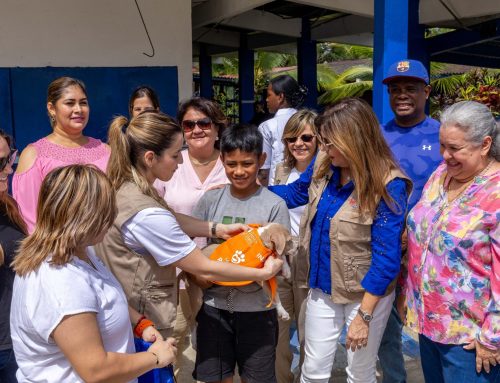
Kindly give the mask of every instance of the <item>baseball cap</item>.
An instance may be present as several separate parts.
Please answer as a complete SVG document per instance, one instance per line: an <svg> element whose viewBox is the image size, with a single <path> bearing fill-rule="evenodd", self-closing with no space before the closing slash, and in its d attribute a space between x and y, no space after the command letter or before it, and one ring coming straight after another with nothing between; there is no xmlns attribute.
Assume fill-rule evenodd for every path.
<svg viewBox="0 0 500 383"><path fill-rule="evenodd" d="M423 64L419 61L415 60L405 59L406 60L399 61L392 64L389 68L386 76L383 80L383 84L387 84L394 79L401 78L409 78L418 80L423 81L427 84L429 84L429 76L427 70Z"/></svg>

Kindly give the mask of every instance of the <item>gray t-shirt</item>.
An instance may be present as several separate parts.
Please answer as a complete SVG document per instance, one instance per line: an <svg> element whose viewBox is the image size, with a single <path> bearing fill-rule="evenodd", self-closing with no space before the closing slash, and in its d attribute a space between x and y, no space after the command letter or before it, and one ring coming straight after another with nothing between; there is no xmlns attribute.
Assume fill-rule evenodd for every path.
<svg viewBox="0 0 500 383"><path fill-rule="evenodd" d="M257 192L248 198L242 199L233 197L230 191L230 185L226 185L225 188L207 191L200 200L191 215L199 219L224 223L266 224L270 222L279 223L290 229L290 221L288 209L283 199L279 197L265 188L260 187ZM246 286L236 287L230 287L214 285L204 291L204 304L220 309L241 312L253 312L273 309L276 306L266 307L269 303L269 297L257 282Z"/></svg>

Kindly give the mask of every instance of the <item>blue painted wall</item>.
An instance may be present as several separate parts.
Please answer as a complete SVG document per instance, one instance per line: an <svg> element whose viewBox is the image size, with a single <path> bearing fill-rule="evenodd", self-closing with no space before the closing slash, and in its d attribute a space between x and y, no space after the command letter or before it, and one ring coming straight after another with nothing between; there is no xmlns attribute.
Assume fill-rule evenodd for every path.
<svg viewBox="0 0 500 383"><path fill-rule="evenodd" d="M51 129L47 115L46 106L46 94L48 84L57 77L64 76L76 77L85 83L87 90L90 108L90 118L84 134L90 136L102 139L106 138L108 125L114 115L120 114L128 116L128 100L133 89L140 85L148 85L154 88L158 94L162 111L175 117L178 100L178 80L177 67L102 67L80 68L44 67L42 68L0 68L0 126L14 136L17 148L22 149L28 144L50 133Z"/></svg>

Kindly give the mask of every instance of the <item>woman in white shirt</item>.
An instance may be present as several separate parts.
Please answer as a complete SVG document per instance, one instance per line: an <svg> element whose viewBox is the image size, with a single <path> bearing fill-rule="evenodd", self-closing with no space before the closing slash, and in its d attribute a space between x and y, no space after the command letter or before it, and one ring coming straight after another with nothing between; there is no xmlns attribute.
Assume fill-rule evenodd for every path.
<svg viewBox="0 0 500 383"><path fill-rule="evenodd" d="M269 112L276 113L274 117L260 124L259 129L264 138L264 151L266 154L266 160L259 172L259 179L261 184L265 186L272 184L276 165L283 161L284 147L282 141L283 130L288 120L293 114L297 112L297 108L302 104L307 94L307 88L300 86L294 78L288 75L280 75L270 80L267 90L267 96L266 101Z"/></svg>
<svg viewBox="0 0 500 383"><path fill-rule="evenodd" d="M116 216L115 194L111 184L103 172L92 166L71 165L53 170L46 177L41 186L37 215L37 224L33 233L22 242L13 266L16 273L11 312L11 331L14 349L19 368L17 374L18 382L114 382L135 381L135 378L154 368L163 367L175 361L176 348L173 339L164 340L158 331L149 325L142 333L143 340L155 341L147 352L135 353L131 326L140 320L140 314L129 307L124 293L119 283L96 256L92 246L101 240Z"/></svg>
<svg viewBox="0 0 500 383"><path fill-rule="evenodd" d="M225 225L215 222L205 222L173 211L153 186L154 180L169 181L183 160L181 154L183 139L181 127L170 117L162 113L144 112L129 121L124 117L115 117L109 128L109 144L112 152L108 166L108 175L115 188L118 212L113 224L101 243L96 248L97 253L105 262L122 285L130 305L153 321L164 337L173 335L176 315L177 291L176 267L206 279L228 281L251 280L259 281L268 279L280 270L282 263L274 258L261 269L253 269L226 263L210 261L189 237L219 237L225 239L248 228L240 224Z"/></svg>

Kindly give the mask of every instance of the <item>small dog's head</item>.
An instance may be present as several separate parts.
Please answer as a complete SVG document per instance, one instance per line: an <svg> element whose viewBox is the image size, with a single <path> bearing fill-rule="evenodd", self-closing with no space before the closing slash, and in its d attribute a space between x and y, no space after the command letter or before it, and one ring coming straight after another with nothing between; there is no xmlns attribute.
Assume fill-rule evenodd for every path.
<svg viewBox="0 0 500 383"><path fill-rule="evenodd" d="M280 224L276 223L271 223L261 228L263 229L260 233L261 239L263 243L266 247L275 251L278 256L282 256L287 253L288 250L290 250L292 245L293 245L291 235L288 229L284 226Z"/></svg>

